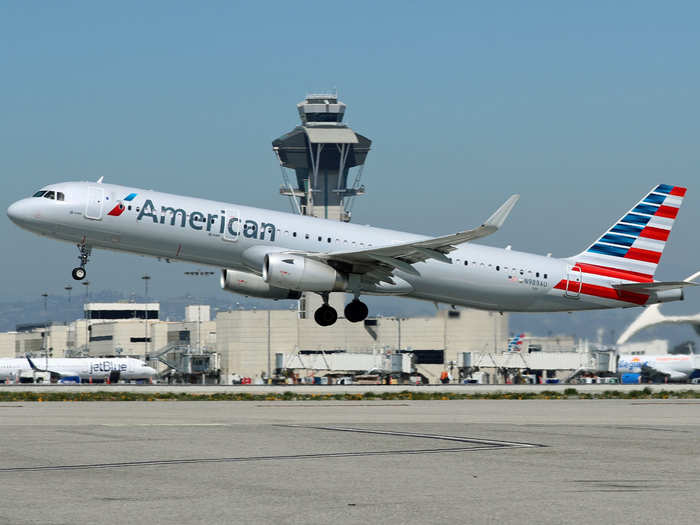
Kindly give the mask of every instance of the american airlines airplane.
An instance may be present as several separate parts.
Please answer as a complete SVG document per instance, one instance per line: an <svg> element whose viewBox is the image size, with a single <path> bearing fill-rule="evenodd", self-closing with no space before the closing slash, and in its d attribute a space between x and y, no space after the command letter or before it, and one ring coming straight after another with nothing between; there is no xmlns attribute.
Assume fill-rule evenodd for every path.
<svg viewBox="0 0 700 525"><path fill-rule="evenodd" d="M343 291L355 295L343 310L347 321L360 322L368 316L368 307L359 299L361 295L393 295L501 312L554 312L641 306L683 299L683 287L696 284L687 281L655 282L653 276L687 189L659 183L643 199L580 254L561 259L469 243L498 231L520 196L514 194L478 228L440 237L431 237L135 188L103 183L101 179L96 182L66 182L49 185L8 207L8 217L22 228L44 236L78 244L80 265L72 271L73 279L82 280L93 248L114 250L222 268L221 285L225 290L245 295L273 299L299 299L301 292L317 292L324 300L313 316L319 325L330 326L338 319L337 311L328 304L329 292Z"/></svg>
<svg viewBox="0 0 700 525"><path fill-rule="evenodd" d="M106 380L108 378L115 382L120 379L132 380L153 378L156 373L155 369L147 366L145 362L132 358L34 358L27 356L23 358L0 358L0 381L16 378L18 373L23 370L32 370L40 372L50 372L52 377L59 379L68 378L79 378L79 381L86 381L92 379Z"/></svg>

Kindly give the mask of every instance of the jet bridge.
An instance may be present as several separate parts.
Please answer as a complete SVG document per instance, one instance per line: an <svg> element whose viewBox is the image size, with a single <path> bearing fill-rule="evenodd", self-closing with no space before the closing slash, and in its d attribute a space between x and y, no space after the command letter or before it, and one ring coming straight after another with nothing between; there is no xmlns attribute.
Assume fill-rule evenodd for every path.
<svg viewBox="0 0 700 525"><path fill-rule="evenodd" d="M370 372L382 375L399 373L404 374L411 374L413 369L411 355L398 353L352 353L333 351L328 352L322 351L302 351L294 353L276 353L275 358L275 366L278 372L286 370L300 370L338 372L353 374L361 374Z"/></svg>

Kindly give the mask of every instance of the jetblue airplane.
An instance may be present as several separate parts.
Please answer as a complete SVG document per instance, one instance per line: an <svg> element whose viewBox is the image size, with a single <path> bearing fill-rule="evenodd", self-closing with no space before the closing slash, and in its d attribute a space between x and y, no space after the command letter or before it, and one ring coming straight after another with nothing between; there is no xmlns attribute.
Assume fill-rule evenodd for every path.
<svg viewBox="0 0 700 525"><path fill-rule="evenodd" d="M303 292L317 292L324 300L314 315L318 325L331 326L339 315L328 303L329 292L351 292L355 298L345 306L344 317L351 322L363 321L368 315L367 305L358 298L362 295L393 295L500 312L555 312L640 306L683 299L683 287L695 284L681 281L655 282L653 276L687 189L662 183L654 187L626 214L580 254L560 259L469 243L499 230L520 196L514 194L480 227L441 237L431 237L129 187L99 182L67 182L48 185L29 197L16 202L6 210L11 220L21 227L43 236L78 244L80 265L72 271L73 279L82 280L93 248L114 250L222 268L221 285L225 290L249 296L274 299L296 299Z"/></svg>
<svg viewBox="0 0 700 525"><path fill-rule="evenodd" d="M19 372L25 370L33 370L39 372L50 372L51 376L56 379L75 378L79 382L95 379L116 381L120 379L130 380L145 379L151 379L156 373L155 369L147 366L145 362L132 358L43 358L33 359L27 355L25 358L0 358L0 380L4 381L10 379L16 378Z"/></svg>

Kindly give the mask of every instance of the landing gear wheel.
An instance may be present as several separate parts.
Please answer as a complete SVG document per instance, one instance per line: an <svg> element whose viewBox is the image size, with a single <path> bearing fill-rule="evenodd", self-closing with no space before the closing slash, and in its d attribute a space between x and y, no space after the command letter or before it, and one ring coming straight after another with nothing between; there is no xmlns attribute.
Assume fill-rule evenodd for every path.
<svg viewBox="0 0 700 525"><path fill-rule="evenodd" d="M79 258L80 262L80 266L73 269L72 274L73 279L79 281L84 279L86 275L85 267L88 261L91 254L91 247L87 245L84 238L77 246L80 253Z"/></svg>
<svg viewBox="0 0 700 525"><path fill-rule="evenodd" d="M325 304L320 307L315 311L314 316L315 321L321 326L329 326L333 325L336 321L338 316L336 310L329 305Z"/></svg>
<svg viewBox="0 0 700 525"><path fill-rule="evenodd" d="M345 318L350 322L354 323L362 321L366 319L368 315L368 309L367 305L363 302L357 299L355 299L346 305L344 312Z"/></svg>

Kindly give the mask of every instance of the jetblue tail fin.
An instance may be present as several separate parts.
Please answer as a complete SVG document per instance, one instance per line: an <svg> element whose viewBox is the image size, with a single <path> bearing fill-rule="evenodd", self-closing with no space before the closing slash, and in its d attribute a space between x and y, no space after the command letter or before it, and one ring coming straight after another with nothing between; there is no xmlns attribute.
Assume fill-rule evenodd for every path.
<svg viewBox="0 0 700 525"><path fill-rule="evenodd" d="M585 273L593 273L614 278L636 282L651 282L686 192L684 187L661 184L656 186L634 207L614 224L597 240L583 252L572 258Z"/></svg>

